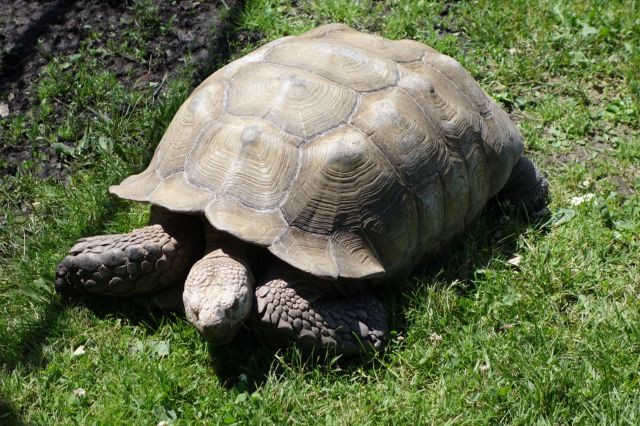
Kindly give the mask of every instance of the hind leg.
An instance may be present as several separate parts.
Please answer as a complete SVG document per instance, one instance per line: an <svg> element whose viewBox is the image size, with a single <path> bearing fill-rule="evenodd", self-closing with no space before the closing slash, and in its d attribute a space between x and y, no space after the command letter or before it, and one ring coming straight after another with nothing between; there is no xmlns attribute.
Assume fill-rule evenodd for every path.
<svg viewBox="0 0 640 426"><path fill-rule="evenodd" d="M177 283L183 282L195 260L201 253L203 246L202 225L199 218L179 215L160 214L156 208L152 215L152 220L161 222L124 234L104 235L85 238L78 241L59 265L56 274L56 290L65 295L94 294L125 296L156 292Z"/></svg>
<svg viewBox="0 0 640 426"><path fill-rule="evenodd" d="M306 352L341 354L348 357L383 349L387 339L387 324L385 308L379 300L372 295L366 293L355 296L335 296L325 293L320 283L311 281L311 277L279 263L266 273L255 293L256 297L254 312L256 316L255 330L264 339L279 346L287 346L293 342Z"/></svg>
<svg viewBox="0 0 640 426"><path fill-rule="evenodd" d="M523 206L526 210L529 216L533 218L543 216L548 213L547 205L549 201L549 193L548 182L544 176L529 159L523 156L518 161L514 167L508 181L498 195L498 199L503 200L507 200L517 206Z"/></svg>

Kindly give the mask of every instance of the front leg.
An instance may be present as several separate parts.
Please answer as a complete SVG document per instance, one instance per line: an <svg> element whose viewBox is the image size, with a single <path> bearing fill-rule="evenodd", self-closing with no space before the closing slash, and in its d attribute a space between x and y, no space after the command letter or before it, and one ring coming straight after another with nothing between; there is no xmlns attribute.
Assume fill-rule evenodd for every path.
<svg viewBox="0 0 640 426"><path fill-rule="evenodd" d="M169 215L160 223L134 230L131 233L95 236L81 239L73 247L57 268L55 285L58 292L64 295L77 295L86 294L120 296L126 296L152 293L183 281L194 262L201 254L204 243L201 219L196 217L183 215Z"/></svg>
<svg viewBox="0 0 640 426"><path fill-rule="evenodd" d="M306 352L342 354L347 357L355 356L375 350L383 350L387 339L387 325L385 308L380 301L371 294L365 293L355 296L340 297L326 294L321 282L282 264L277 264L268 271L255 293L256 332L269 342L275 342L279 347L295 343Z"/></svg>

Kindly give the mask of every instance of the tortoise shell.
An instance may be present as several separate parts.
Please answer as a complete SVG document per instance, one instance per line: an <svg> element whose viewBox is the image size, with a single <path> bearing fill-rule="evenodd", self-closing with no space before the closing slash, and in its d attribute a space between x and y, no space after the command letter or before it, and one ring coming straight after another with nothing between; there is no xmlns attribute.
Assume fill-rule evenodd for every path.
<svg viewBox="0 0 640 426"><path fill-rule="evenodd" d="M406 271L461 230L504 185L523 150L521 134L503 111L489 98L457 61L423 44L408 40L393 41L356 31L344 25L334 24L317 28L299 36L280 38L225 66L202 82L181 106L164 135L147 169L110 188L111 193L126 199L150 202L175 212L202 213L214 227L251 244L262 246L294 267L324 278L374 278Z"/></svg>

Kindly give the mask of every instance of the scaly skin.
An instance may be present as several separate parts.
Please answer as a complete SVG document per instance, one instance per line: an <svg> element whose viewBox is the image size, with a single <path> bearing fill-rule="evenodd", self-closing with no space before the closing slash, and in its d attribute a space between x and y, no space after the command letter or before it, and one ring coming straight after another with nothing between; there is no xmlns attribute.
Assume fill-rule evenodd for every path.
<svg viewBox="0 0 640 426"><path fill-rule="evenodd" d="M107 235L84 238L78 241L70 251L69 255L59 264L56 275L56 290L63 295L99 294L125 296L152 293L172 285L183 282L196 258L201 256L202 244L202 229L199 221L184 219L169 223L152 225L124 234Z"/></svg>
<svg viewBox="0 0 640 426"><path fill-rule="evenodd" d="M523 206L531 218L541 217L548 213L547 205L549 201L549 188L548 181L529 159L523 156L519 160L514 167L508 180L504 187L498 195L498 199L503 200L507 200L517 206Z"/></svg>
<svg viewBox="0 0 640 426"><path fill-rule="evenodd" d="M277 264L263 276L263 284L257 287L254 313L256 318L255 329L266 341L276 343L279 347L295 343L306 352L341 354L348 357L384 348L387 340L387 325L385 309L381 302L371 294L365 293L355 296L335 296L324 293L320 283L312 281L312 277L294 270L281 264Z"/></svg>

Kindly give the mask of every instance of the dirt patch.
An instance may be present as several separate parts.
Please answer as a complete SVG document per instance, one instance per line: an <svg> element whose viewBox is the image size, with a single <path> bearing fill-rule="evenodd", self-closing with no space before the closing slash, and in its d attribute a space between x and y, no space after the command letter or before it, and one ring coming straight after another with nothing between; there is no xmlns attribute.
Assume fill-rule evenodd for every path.
<svg viewBox="0 0 640 426"><path fill-rule="evenodd" d="M112 71L125 86L133 89L151 82L159 82L176 72L189 60L197 64L199 77L203 77L212 71L215 64L228 59L229 53L226 42L230 31L229 19L224 19L243 2L230 0L214 2L187 1L167 2L104 0L4 0L0 15L0 114L6 118L24 114L28 127L32 122L32 117L26 114L34 107L34 84L51 58L75 54L80 51L82 43L90 39L92 49L100 49L132 43L129 36L132 29L142 29L141 33L153 35L141 43L144 53L143 61L126 53L115 52L104 59L104 67ZM26 138L10 147L1 140L8 123L0 123L0 159L4 160L4 173L14 173L18 164L33 158L33 152L38 150L39 175L57 177L60 173L56 152L47 146L35 146Z"/></svg>
<svg viewBox="0 0 640 426"><path fill-rule="evenodd" d="M615 150L610 145L596 140L590 140L588 144L582 145L576 145L570 150L557 153L553 153L545 157L544 162L547 169L560 169L564 167L568 164L576 163L584 166L592 172L595 170L596 162L600 158L604 157L613 159L612 152ZM610 181L615 186L616 190L622 197L627 198L633 196L637 191L634 187L634 180L640 176L640 169L632 165L624 171L624 175L613 175L607 177Z"/></svg>
<svg viewBox="0 0 640 426"><path fill-rule="evenodd" d="M23 113L29 109L30 88L42 69L52 56L69 55L77 52L81 42L91 34L99 36L92 47L97 49L105 47L107 43L117 45L123 42L123 34L133 26L152 25L135 16L134 4L130 1L103 1L69 0L47 1L9 0L9 4L0 17L0 37L3 47L3 52L0 70L0 93L8 102L11 115ZM183 59L189 54L196 61L207 60L209 36L217 31L212 25L219 26L223 23L216 19L222 4L207 4L196 2L159 2L157 21L170 27L167 31L159 30L147 44L149 55L145 64L117 54L107 60L106 67L115 72L123 83L131 86L142 78L152 81L161 79L164 74L184 65Z"/></svg>
<svg viewBox="0 0 640 426"><path fill-rule="evenodd" d="M629 182L624 178L620 176L613 176L610 178L612 182L616 187L618 192L624 198L629 198L635 194L637 191L633 188L632 183ZM629 179L631 179L635 176L637 176L640 174L636 171L632 170L630 173Z"/></svg>
<svg viewBox="0 0 640 426"><path fill-rule="evenodd" d="M601 155L605 155L611 151L611 147L603 143L595 141L591 141L588 145L576 145L570 150L552 154L547 158L547 162L557 167L574 162L582 164L587 164L598 156Z"/></svg>

